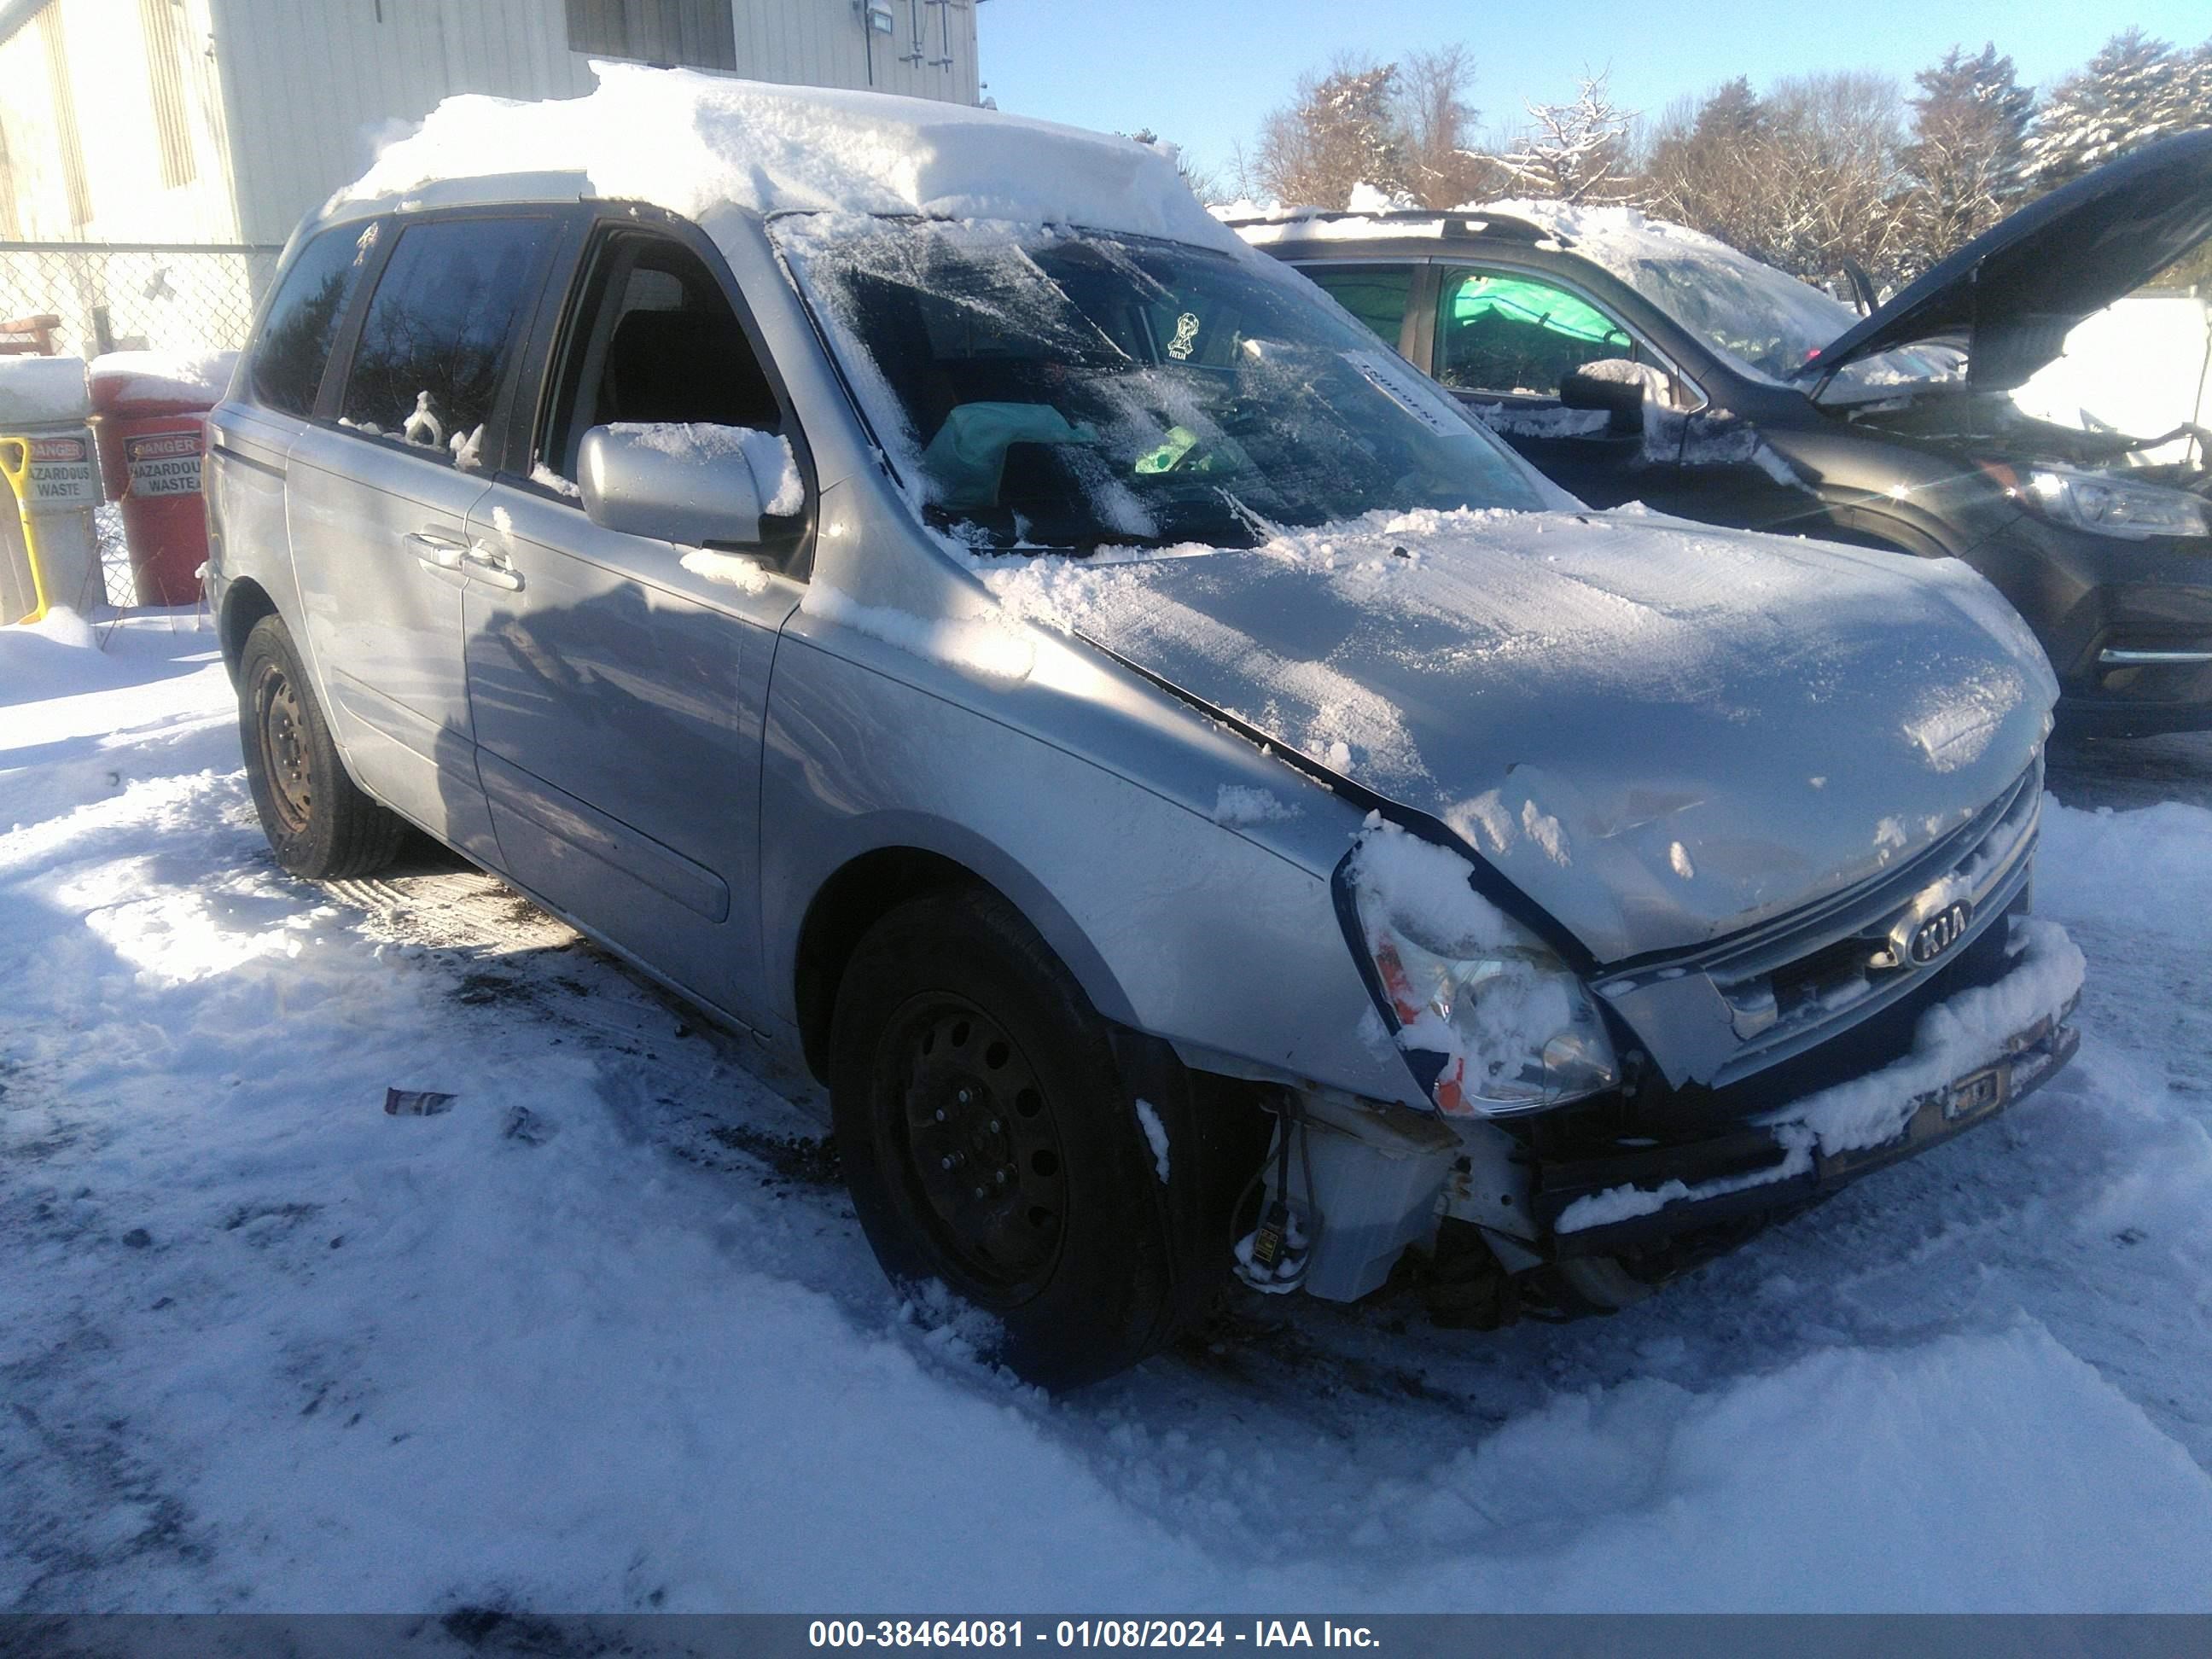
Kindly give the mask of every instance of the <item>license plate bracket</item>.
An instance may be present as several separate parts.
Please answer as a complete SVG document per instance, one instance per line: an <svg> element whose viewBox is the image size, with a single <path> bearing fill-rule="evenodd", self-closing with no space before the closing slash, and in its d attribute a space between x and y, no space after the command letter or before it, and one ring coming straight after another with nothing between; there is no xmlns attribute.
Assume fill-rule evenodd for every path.
<svg viewBox="0 0 2212 1659"><path fill-rule="evenodd" d="M1963 1122L2001 1109L2008 1094L2010 1066L2000 1063L1955 1080L1946 1092L1942 1102L1942 1117L1950 1123Z"/></svg>

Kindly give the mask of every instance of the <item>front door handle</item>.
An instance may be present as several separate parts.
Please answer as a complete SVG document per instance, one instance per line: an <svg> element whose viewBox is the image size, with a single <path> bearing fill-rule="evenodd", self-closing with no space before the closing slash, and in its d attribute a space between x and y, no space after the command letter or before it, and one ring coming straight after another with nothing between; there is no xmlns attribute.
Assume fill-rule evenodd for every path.
<svg viewBox="0 0 2212 1659"><path fill-rule="evenodd" d="M416 556L418 565L426 572L457 584L465 577L463 564L468 544L434 530L403 533L401 542Z"/></svg>
<svg viewBox="0 0 2212 1659"><path fill-rule="evenodd" d="M469 545L460 555L470 577L509 591L520 591L524 586L523 578L506 556L495 552L478 543Z"/></svg>

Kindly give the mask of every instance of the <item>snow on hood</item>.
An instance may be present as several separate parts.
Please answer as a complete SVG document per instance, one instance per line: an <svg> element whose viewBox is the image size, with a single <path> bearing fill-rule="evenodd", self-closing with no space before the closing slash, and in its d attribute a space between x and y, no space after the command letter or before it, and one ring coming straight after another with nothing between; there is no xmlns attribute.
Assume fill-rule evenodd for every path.
<svg viewBox="0 0 2212 1659"><path fill-rule="evenodd" d="M593 62L599 86L581 99L522 102L471 94L445 99L412 133L386 146L365 175L329 204L406 196L440 181L507 174L579 173L592 197L647 202L693 219L724 204L763 212L820 210L1074 224L1222 246L1235 240L1193 198L1168 156L1131 140L964 106L872 93L779 85L624 64Z"/></svg>
<svg viewBox="0 0 2212 1659"><path fill-rule="evenodd" d="M1084 636L1365 787L1445 823L1606 962L1718 938L1875 874L1972 815L2029 766L2045 736L2057 685L2032 635L1967 568L1692 526L1646 514L1519 514L1493 511L1383 513L1319 531L1284 532L1252 551L981 562L981 578L1012 613Z"/></svg>

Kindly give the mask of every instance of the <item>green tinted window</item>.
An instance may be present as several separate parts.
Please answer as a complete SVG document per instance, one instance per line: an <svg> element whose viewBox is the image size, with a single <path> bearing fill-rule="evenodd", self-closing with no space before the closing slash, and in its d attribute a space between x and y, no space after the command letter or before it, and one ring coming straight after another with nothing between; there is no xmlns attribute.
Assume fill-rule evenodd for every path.
<svg viewBox="0 0 2212 1659"><path fill-rule="evenodd" d="M1306 268L1303 272L1393 349L1398 349L1412 279L1411 268L1324 266Z"/></svg>
<svg viewBox="0 0 2212 1659"><path fill-rule="evenodd" d="M1565 374L1590 361L1634 356L1633 343L1628 334L1602 312L1564 289L1527 276L1471 271L1450 274L1443 287L1437 320L1435 373L1438 380L1456 388L1535 396L1556 396Z"/></svg>

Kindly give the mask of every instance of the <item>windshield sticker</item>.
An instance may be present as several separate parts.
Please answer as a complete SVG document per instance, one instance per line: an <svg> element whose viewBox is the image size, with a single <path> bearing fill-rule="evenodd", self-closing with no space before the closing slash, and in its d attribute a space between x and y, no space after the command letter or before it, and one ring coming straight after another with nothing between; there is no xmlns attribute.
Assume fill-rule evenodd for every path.
<svg viewBox="0 0 2212 1659"><path fill-rule="evenodd" d="M1466 423L1449 404L1422 384L1401 362L1379 353L1361 351L1343 353L1344 360L1391 400L1432 431L1445 437L1466 433Z"/></svg>
<svg viewBox="0 0 2212 1659"><path fill-rule="evenodd" d="M1197 335L1200 327L1200 320L1195 313L1185 311L1177 319L1175 333L1167 348L1170 356L1178 361L1187 360L1192 356Z"/></svg>

